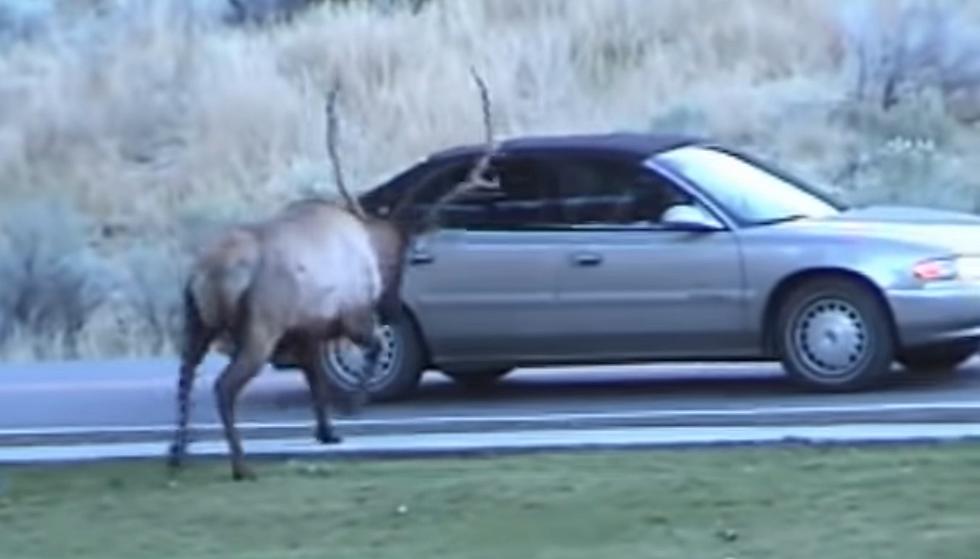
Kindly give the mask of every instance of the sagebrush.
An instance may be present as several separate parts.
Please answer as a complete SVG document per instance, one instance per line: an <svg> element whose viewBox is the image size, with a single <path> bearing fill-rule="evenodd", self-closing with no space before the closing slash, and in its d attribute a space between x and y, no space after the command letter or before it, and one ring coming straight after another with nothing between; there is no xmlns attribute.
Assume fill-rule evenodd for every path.
<svg viewBox="0 0 980 559"><path fill-rule="evenodd" d="M0 16L0 189L5 218L1 267L18 279L0 289L0 343L7 358L169 352L179 319L175 313L182 267L201 236L232 220L263 216L286 201L312 191L331 193L334 185L323 142L323 96L335 79L343 83L341 151L352 188L363 189L437 148L482 140L481 114L469 80L471 64L485 77L496 106L494 126L500 135L617 130L669 130L709 134L759 152L853 201L907 202L980 211L980 185L973 170L980 161L974 123L980 115L980 5L966 0L933 1L781 0L467 0L315 2L288 21L237 25L203 8L209 1L93 1L54 4L21 33L4 32ZM29 272L47 280L26 281L23 238L44 237L45 265ZM50 215L39 224L23 217L27 208Z"/></svg>

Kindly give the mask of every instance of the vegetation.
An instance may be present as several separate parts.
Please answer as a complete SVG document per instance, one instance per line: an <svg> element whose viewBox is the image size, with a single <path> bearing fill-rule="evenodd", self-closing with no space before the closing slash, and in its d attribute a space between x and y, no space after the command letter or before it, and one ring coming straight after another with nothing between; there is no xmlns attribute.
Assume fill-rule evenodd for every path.
<svg viewBox="0 0 980 559"><path fill-rule="evenodd" d="M8 0L0 8L0 303L0 355L7 359L170 352L180 276L190 253L214 227L229 220L264 216L279 204L308 191L334 191L323 139L323 96L336 78L343 84L341 149L352 186L361 190L433 150L482 138L481 112L468 73L472 63L486 79L497 107L495 127L502 135L607 130L669 130L708 134L746 146L854 201L898 201L980 211L979 141L972 126L980 114L980 5L971 1L685 0L466 0L313 2L282 23L231 24L207 6L223 0L37 2L50 8L14 18Z"/></svg>
<svg viewBox="0 0 980 559"><path fill-rule="evenodd" d="M160 463L16 469L5 471L7 492L0 495L0 556L20 559L181 557L186 558L441 557L466 558L649 558L734 557L814 559L832 557L969 559L976 556L980 507L980 449L975 445L879 449L805 448L628 452L466 460L270 463L263 465L260 481L244 485L228 480L224 462L197 463L170 488Z"/></svg>

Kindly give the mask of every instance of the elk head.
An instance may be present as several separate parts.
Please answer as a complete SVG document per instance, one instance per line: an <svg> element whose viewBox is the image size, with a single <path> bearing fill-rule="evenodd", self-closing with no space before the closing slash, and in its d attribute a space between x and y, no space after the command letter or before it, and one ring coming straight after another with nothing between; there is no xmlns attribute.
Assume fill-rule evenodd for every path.
<svg viewBox="0 0 980 559"><path fill-rule="evenodd" d="M326 109L327 132L326 139L327 149L334 172L334 179L341 196L350 211L360 218L369 232L380 262L383 288L376 310L382 322L389 322L397 317L401 310L401 287L408 250L416 237L437 228L438 224L435 218L441 206L462 193L473 188L497 188L497 183L487 180L484 176L497 149L492 126L492 108L488 89L485 82L472 66L470 73L479 90L485 134L485 150L470 171L466 179L435 200L421 217L408 211L417 197L418 191L408 191L387 215L368 214L346 187L337 148L337 131L336 102L339 86L335 83L327 98Z"/></svg>

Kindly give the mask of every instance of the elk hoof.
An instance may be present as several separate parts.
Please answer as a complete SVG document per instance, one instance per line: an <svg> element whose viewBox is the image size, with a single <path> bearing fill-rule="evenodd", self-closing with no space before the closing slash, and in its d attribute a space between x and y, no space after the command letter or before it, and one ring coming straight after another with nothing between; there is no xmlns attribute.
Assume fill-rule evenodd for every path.
<svg viewBox="0 0 980 559"><path fill-rule="evenodd" d="M172 445L169 450L166 464L169 471L174 472L182 468L183 464L183 451L175 445Z"/></svg>
<svg viewBox="0 0 980 559"><path fill-rule="evenodd" d="M338 444L342 442L343 438L330 431L318 433L317 437L316 437L319 442L325 445Z"/></svg>
<svg viewBox="0 0 980 559"><path fill-rule="evenodd" d="M237 482L244 481L253 481L257 480L257 475L249 468L244 466L233 468L232 476L233 480Z"/></svg>
<svg viewBox="0 0 980 559"><path fill-rule="evenodd" d="M332 427L328 424L324 423L317 426L315 432L315 437L317 441L325 445L330 444L337 444L342 442L342 437L336 435Z"/></svg>

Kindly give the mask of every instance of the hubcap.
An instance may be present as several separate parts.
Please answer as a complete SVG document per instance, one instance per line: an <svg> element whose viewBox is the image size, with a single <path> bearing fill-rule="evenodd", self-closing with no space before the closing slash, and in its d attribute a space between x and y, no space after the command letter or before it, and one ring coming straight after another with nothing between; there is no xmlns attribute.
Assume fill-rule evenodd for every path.
<svg viewBox="0 0 980 559"><path fill-rule="evenodd" d="M801 358L810 370L821 376L839 377L851 374L867 354L869 343L866 327L860 313L850 304L841 300L823 299L809 305L800 315L795 328L794 339Z"/></svg>
<svg viewBox="0 0 980 559"><path fill-rule="evenodd" d="M362 372L365 366L364 354L361 348L346 338L331 341L326 350L326 357L331 375L347 389L352 389L358 386ZM395 372L395 366L398 355L398 345L393 328L388 325L381 325L375 329L375 337L379 339L381 344L377 365L374 371L366 372L370 375L367 380L368 390L387 383Z"/></svg>

